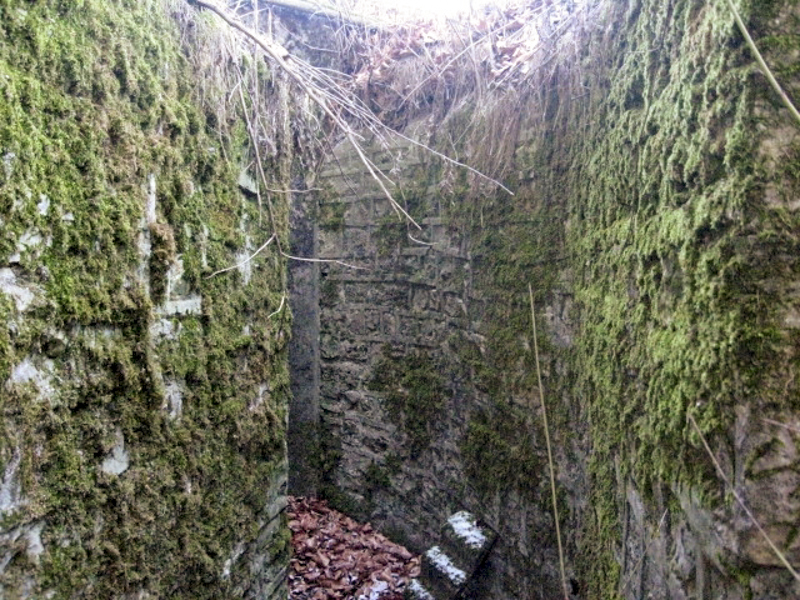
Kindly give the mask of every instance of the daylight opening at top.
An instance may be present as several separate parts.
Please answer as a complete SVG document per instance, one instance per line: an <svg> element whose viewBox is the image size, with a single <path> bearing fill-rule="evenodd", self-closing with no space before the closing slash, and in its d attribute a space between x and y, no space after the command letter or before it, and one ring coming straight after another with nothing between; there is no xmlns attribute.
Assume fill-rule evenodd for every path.
<svg viewBox="0 0 800 600"><path fill-rule="evenodd" d="M502 1L492 0L370 0L376 5L382 7L403 9L414 12L429 13L445 16L454 16L475 11L480 10L491 4L500 6L510 4L509 0Z"/></svg>
<svg viewBox="0 0 800 600"><path fill-rule="evenodd" d="M455 18L484 11L489 7L504 8L512 4L519 4L519 0L316 0L311 2L320 6L332 6L346 13L369 15L379 15L384 17L399 16L403 18L450 17Z"/></svg>

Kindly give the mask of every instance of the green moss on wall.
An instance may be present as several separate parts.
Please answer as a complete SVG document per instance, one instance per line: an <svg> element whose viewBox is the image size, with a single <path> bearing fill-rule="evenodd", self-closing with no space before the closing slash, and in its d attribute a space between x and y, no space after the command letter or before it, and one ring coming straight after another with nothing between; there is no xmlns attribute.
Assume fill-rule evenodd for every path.
<svg viewBox="0 0 800 600"><path fill-rule="evenodd" d="M565 118L565 140L574 156L573 171L567 175L570 228L566 246L574 274L581 326L576 348L576 394L586 400L592 436L590 530L583 552L592 597L613 597L620 571L613 556L621 535L618 506L620 478L632 478L643 492L679 481L707 491L706 501L719 500L715 474L689 430L686 414L692 414L707 436L730 431L736 404L752 398L767 405L795 402L796 393L767 399L763 386L781 360L780 301L769 292L777 280L794 277L797 269L769 255L796 247L796 241L765 242L772 231L797 222L797 216L766 207L764 192L770 178L787 179L767 165L758 151L759 134L769 129L757 115L756 104L769 95L725 4L630 2L626 10L638 17L611 39L606 53L621 57L612 73L586 69L592 118L579 141L568 137L581 120L577 113ZM755 32L765 25L769 8L762 4L751 22Z"/></svg>
<svg viewBox="0 0 800 600"><path fill-rule="evenodd" d="M409 437L410 444L409 448L412 458L418 455L430 442L433 423L444 403L446 391L444 383L430 354L424 352L398 353L390 347L385 347L382 357L373 369L373 374L367 388L383 393L386 401L386 407L390 416Z"/></svg>
<svg viewBox="0 0 800 600"><path fill-rule="evenodd" d="M21 2L2 0L0 10L0 258L37 297L22 315L0 294L0 321L16 325L0 330L0 383L27 355L39 362L50 359L54 387L45 398L33 383L3 388L0 464L7 466L21 452L19 480L25 504L2 519L2 529L41 523L44 553L33 563L20 545L0 577L0 588L12 598L32 576L35 595L51 591L58 597L108 598L143 593L165 598L231 598L253 581L247 554L223 577L224 566L240 543L258 552L258 522L264 513L266 492L285 462L284 432L288 392L286 311L267 319L280 305L284 283L284 261L265 256L256 262L247 286L237 271L206 280L205 275L232 264L247 235L266 238L257 207L242 199L236 184L244 148L243 130L216 90L222 78L198 69L212 28L182 3L143 1ZM166 298L166 275L180 257L185 272L178 292L200 296L203 314L179 317L155 312ZM129 459L128 469L117 476L100 469L122 436ZM180 386L183 405L178 415L169 415L165 382ZM148 227L144 218L147 198L155 193L158 220ZM174 334L154 338L154 323L163 318ZM286 543L271 545L272 561L287 560ZM284 237L287 208L278 206L278 222ZM25 246L26 232L35 232L43 242ZM152 241L149 257L140 248L145 235Z"/></svg>
<svg viewBox="0 0 800 600"><path fill-rule="evenodd" d="M320 229L325 231L338 232L343 231L345 224L345 212L348 205L344 202L322 202L319 207L319 214L317 218Z"/></svg>
<svg viewBox="0 0 800 600"><path fill-rule="evenodd" d="M538 306L559 307L555 292L568 295L576 303L568 319L576 325L571 349L549 344L546 323L539 314L546 391L556 443L567 453L580 413L588 420L590 509L576 554L581 578L591 598L616 597L621 570L617 560L623 530L619 521L623 482L630 479L651 503L654 489L691 485L710 506L722 500L718 478L686 420L691 413L707 436L726 444L737 404L749 401L767 410L797 409L800 394L793 374L797 368L796 334L782 323L786 311L797 310L790 293L798 274L797 210L789 209L798 190L798 146L791 120L757 68L725 2L631 0L612 7L608 28L583 38L581 53L567 50L531 82L529 95L510 98L494 111L513 121L505 106L536 105L513 157L515 197L474 192L467 177L458 177L442 202L450 227L467 235L473 259L473 310L480 314L484 348L455 335L450 342L475 387L494 398L498 411L471 424L462 451L475 483L488 486L487 473L504 472L477 451L481 444L493 444L505 416L512 417L511 400L535 392L526 286L532 283ZM749 26L791 95L798 96L797 13L785 10L796 2L744 2L742 7ZM477 133L464 137L464 155L493 133L480 115L469 121ZM469 110L448 125L463 131ZM512 450L497 446L495 455L509 455Z"/></svg>
<svg viewBox="0 0 800 600"><path fill-rule="evenodd" d="M530 501L538 501L538 487L545 465L535 453L535 444L530 432L531 426L521 414L506 407L498 407L489 413L481 413L470 421L461 449L470 483L482 494L490 498L499 492L505 494L514 489L523 497Z"/></svg>

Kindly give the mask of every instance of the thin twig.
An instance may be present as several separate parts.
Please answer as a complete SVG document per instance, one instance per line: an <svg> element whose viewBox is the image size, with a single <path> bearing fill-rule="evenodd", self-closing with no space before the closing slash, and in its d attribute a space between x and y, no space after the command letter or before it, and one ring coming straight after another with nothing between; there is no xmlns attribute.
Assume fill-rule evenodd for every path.
<svg viewBox="0 0 800 600"><path fill-rule="evenodd" d="M741 496L733 486L720 465L716 457L710 448L705 437L691 414L688 414L687 417L697 433L706 451L710 457L718 473L730 490L736 500L744 511L780 561L793 576L798 581L800 581L800 575L791 565L785 555L775 544L755 518L753 514L747 506Z"/></svg>
<svg viewBox="0 0 800 600"><path fill-rule="evenodd" d="M799 124L800 122L800 114L788 96L780 85L765 61L762 55L756 46L732 0L727 0L729 6L733 14L737 24L747 43L764 73L772 86L790 112Z"/></svg>
<svg viewBox="0 0 800 600"><path fill-rule="evenodd" d="M559 557L560 570L564 600L568 600L569 596L566 577L564 555L562 544L557 503L554 468L545 400L544 396L539 357L535 314L532 287L529 282L529 292L534 348L538 382L539 394L542 409L545 434L547 448L553 509Z"/></svg>
<svg viewBox="0 0 800 600"><path fill-rule="evenodd" d="M795 427L782 423L778 421L767 418L762 418L762 421L770 424L784 428L788 430L796 433L800 433L800 428Z"/></svg>
<svg viewBox="0 0 800 600"><path fill-rule="evenodd" d="M436 244L432 243L426 242L419 240L415 238L409 233L408 232L408 237L412 242L425 246L433 246Z"/></svg>
<svg viewBox="0 0 800 600"><path fill-rule="evenodd" d="M427 150L446 161L469 170L479 176L488 180L513 195L509 189L497 181L475 169L435 151L427 146L393 130L380 121L359 99L346 91L327 74L293 55L282 46L254 32L226 9L209 0L186 0L212 11L230 26L246 36L257 45L312 99L343 133L367 168L370 175L378 184L395 211L400 214L420 230L422 229L394 198L380 178L383 174L367 158L358 140L364 138L354 131L344 118L331 107L333 103L356 119L380 139L386 141L382 132L389 132L417 146Z"/></svg>
<svg viewBox="0 0 800 600"><path fill-rule="evenodd" d="M337 259L332 259L310 258L293 256L281 250L280 254L289 259L303 262L318 263L338 264L345 267L358 270L367 270L366 268L350 264Z"/></svg>
<svg viewBox="0 0 800 600"><path fill-rule="evenodd" d="M281 302L279 308L267 317L268 321L270 319L281 312L284 306L286 298L285 292L282 296Z"/></svg>
<svg viewBox="0 0 800 600"><path fill-rule="evenodd" d="M241 85L239 87L239 95L242 106L243 115L246 123L248 134L252 143L255 155L255 160L262 183L266 186L267 180L263 170L258 143L258 138L257 131L250 118L248 109L243 90L243 76L237 64L236 66L237 72ZM278 231L270 198L267 195L267 206L270 225L274 235ZM259 212L259 217L261 217L262 196L258 186L256 190ZM258 113L257 106L253 105L257 115ZM257 88L258 82L256 79L255 85Z"/></svg>
<svg viewBox="0 0 800 600"><path fill-rule="evenodd" d="M446 63L441 67L434 70L429 76L425 78L403 98L400 104L400 108L420 89L433 78L440 76L452 65L465 54L478 44L504 27L506 24L502 24L485 33L468 45L455 55Z"/></svg>
<svg viewBox="0 0 800 600"><path fill-rule="evenodd" d="M256 252L243 261L237 264L217 271L205 277L205 279L209 279L217 275L239 268L243 266L252 260L276 239L275 233L273 234L266 243L261 246Z"/></svg>
<svg viewBox="0 0 800 600"><path fill-rule="evenodd" d="M287 194L285 193L303 194L310 193L316 191L322 191L322 188L309 188L304 190L290 189L285 189L281 190L268 188L264 188L268 191L274 193L278 193Z"/></svg>
<svg viewBox="0 0 800 600"><path fill-rule="evenodd" d="M431 148L423 143L413 139L395 130L390 130L393 134L410 143L427 151L449 163L463 168L496 185L513 197L515 193L498 181L488 176L476 169L466 164L449 157L446 155Z"/></svg>
<svg viewBox="0 0 800 600"><path fill-rule="evenodd" d="M204 0L192 0L190 1L212 11L230 26L248 37L276 62L281 69L290 76L317 105L328 115L354 148L370 174L379 185L395 211L403 215L421 231L421 226L399 205L383 183L358 143L358 136L341 116L335 113L325 96L327 91L317 86L294 65L301 67L305 66L314 71L310 65L306 65L292 56L289 51L273 41L268 40L253 32L225 9L212 2ZM324 74L315 73L319 78L324 78ZM349 108L351 103L344 102ZM358 110L358 106L351 109Z"/></svg>

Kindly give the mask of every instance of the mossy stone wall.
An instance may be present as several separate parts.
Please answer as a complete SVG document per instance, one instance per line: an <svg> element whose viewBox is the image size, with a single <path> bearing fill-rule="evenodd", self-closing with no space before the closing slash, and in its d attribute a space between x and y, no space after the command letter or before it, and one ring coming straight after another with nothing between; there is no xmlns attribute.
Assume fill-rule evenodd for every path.
<svg viewBox="0 0 800 600"><path fill-rule="evenodd" d="M1 1L0 8L0 411L0 596L7 598L284 598L288 543L282 510L285 505L285 427L288 386L286 350L290 327L287 309L277 313L285 286L285 262L266 253L243 268L208 278L211 273L240 261L269 236L255 202L243 195L237 183L248 159L244 128L226 93L230 64L221 52L225 34L184 2L162 0ZM286 209L276 206L276 221L286 237ZM288 157L270 157L275 166Z"/></svg>
<svg viewBox="0 0 800 600"><path fill-rule="evenodd" d="M534 289L546 399L555 447L559 504L571 583L578 597L792 597L800 593L723 484L689 417L696 423L729 478L772 537L795 562L800 558L796 496L800 485L797 460L798 387L798 170L800 130L758 69L726 2L632 0L597 4L553 50L553 56L516 90L466 100L430 133L430 140L512 186L514 198L412 151L400 166L401 196L425 225L420 233L396 223L377 193L347 191L369 183L347 152L338 156L341 172L350 180L319 201L345 205L344 225L321 235L321 250L371 267L367 273L325 268L322 285L328 290L322 311L322 423L340 443L332 444L327 479L359 510L422 546L449 509L462 505L484 516L501 533L481 598L556 597L559 584L530 326L528 284ZM386 347L400 365L424 351L444 383L442 409L426 423L431 441L418 455L409 455L408 419L392 419L392 395L410 393L402 375L387 381ZM774 1L737 3L754 38L791 96L798 99L798 3Z"/></svg>

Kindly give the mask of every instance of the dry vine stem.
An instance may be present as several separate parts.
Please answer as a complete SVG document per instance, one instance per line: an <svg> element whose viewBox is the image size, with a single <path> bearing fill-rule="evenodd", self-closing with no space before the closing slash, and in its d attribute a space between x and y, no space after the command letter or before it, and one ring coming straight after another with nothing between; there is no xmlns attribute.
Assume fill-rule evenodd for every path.
<svg viewBox="0 0 800 600"><path fill-rule="evenodd" d="M716 457L710 448L706 439L692 415L688 413L687 417L700 439L704 448L710 457L718 473L733 495L740 507L744 510L748 517L780 561L796 580L800 582L800 575L791 565L783 552L778 548L757 520L745 503L743 499L731 483L723 470Z"/></svg>
<svg viewBox="0 0 800 600"><path fill-rule="evenodd" d="M533 294L531 284L529 284L529 292L535 359L537 373L539 393L543 416L543 420L547 447L553 510L555 524L559 558L560 571L564 600L568 600L569 596L566 577L564 555L561 537L559 519L555 481L554 466L549 431L546 406L544 396L539 357Z"/></svg>
<svg viewBox="0 0 800 600"><path fill-rule="evenodd" d="M328 90L321 89L314 84L313 75L323 80L329 79L316 70L309 76L304 76L300 69L301 65L285 48L253 31L239 21L237 17L214 2L203 0L186 0L212 11L230 26L248 37L276 62L279 67L297 83L309 97L313 100L344 134L359 156L373 178L379 185L395 211L403 216L421 230L422 228L393 197L376 172L376 167L365 155L356 137L357 135L343 118L335 112L328 101L331 96ZM350 107L351 112L362 112L360 107Z"/></svg>
<svg viewBox="0 0 800 600"><path fill-rule="evenodd" d="M285 304L286 298L286 293L284 292L282 296L281 302L279 308L268 316L267 319L271 319L274 316L278 314L282 311Z"/></svg>
<svg viewBox="0 0 800 600"><path fill-rule="evenodd" d="M733 14L735 20L748 45L755 57L761 69L769 81L771 85L795 119L800 125L800 113L794 105L777 80L758 49L753 40L732 0L726 0Z"/></svg>
<svg viewBox="0 0 800 600"><path fill-rule="evenodd" d="M423 229L394 198L382 179L383 175L377 167L366 155L359 142L363 137L357 134L341 114L334 110L334 106L354 118L379 139L385 141L383 133L390 133L430 152L449 163L465 168L498 186L510 194L514 195L507 187L470 166L453 159L384 125L370 110L326 73L300 60L274 41L266 38L241 22L236 15L212 0L187 0L190 4L194 4L210 10L227 24L247 37L265 52L322 110L343 134L354 149L372 177L377 183L397 214L405 218L418 229Z"/></svg>
<svg viewBox="0 0 800 600"><path fill-rule="evenodd" d="M800 433L800 428L794 427L790 425L779 422L772 419L762 418L761 420L766 423L781 427L788 430L796 433Z"/></svg>
<svg viewBox="0 0 800 600"><path fill-rule="evenodd" d="M207 276L206 279L209 279L215 276L235 269L243 266L253 259L276 239L276 235L274 234L254 253L243 261L237 264L217 271Z"/></svg>

